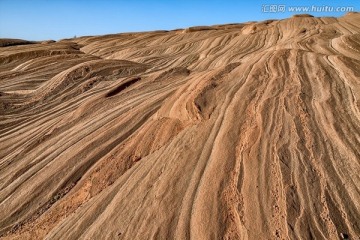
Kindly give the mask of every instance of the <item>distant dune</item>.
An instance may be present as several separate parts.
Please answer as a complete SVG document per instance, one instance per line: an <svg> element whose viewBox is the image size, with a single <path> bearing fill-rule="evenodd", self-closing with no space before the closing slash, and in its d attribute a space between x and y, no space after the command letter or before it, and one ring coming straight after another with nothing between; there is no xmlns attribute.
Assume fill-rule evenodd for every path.
<svg viewBox="0 0 360 240"><path fill-rule="evenodd" d="M11 239L252 239L360 239L360 13L351 13L339 18L297 15L289 19L198 27L168 31L117 34L40 42L7 39L0 41L0 239Z"/></svg>

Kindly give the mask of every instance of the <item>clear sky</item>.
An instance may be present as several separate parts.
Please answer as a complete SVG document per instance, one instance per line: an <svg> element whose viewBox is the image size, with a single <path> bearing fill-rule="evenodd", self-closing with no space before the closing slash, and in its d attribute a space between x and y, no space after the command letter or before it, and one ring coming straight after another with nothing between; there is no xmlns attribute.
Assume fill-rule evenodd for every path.
<svg viewBox="0 0 360 240"><path fill-rule="evenodd" d="M242 22L284 18L301 13L301 9L296 12L291 11L289 7L296 6L305 7L309 6L324 7L334 7L333 11L328 9L312 11L307 13L317 16L342 16L347 11L336 11L335 7L353 7L353 11L360 11L360 0L354 0L265 0L260 1L222 0L161 0L155 1L135 0L20 0L0 0L0 38L18 38L30 40L40 40L69 38L75 36L96 35L125 32L155 30L167 30L192 26ZM285 11L275 10L272 6L285 5Z"/></svg>

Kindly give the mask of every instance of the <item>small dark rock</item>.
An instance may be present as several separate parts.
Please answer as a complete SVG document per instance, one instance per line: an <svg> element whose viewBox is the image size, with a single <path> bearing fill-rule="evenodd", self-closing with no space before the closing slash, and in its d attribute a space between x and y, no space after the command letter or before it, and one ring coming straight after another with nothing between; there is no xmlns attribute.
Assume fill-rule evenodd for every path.
<svg viewBox="0 0 360 240"><path fill-rule="evenodd" d="M341 233L340 235L342 239L349 239L349 235L346 233Z"/></svg>

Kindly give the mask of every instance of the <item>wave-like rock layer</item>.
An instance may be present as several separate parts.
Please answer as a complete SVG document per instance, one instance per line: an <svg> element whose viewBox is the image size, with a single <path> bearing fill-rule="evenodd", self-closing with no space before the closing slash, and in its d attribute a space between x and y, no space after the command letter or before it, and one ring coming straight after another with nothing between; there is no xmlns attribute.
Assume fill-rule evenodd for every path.
<svg viewBox="0 0 360 240"><path fill-rule="evenodd" d="M173 30L86 37L56 41L34 42L6 39L1 42L0 55L0 237L6 239L258 239L359 239L360 233L360 13L350 13L340 18L301 15L287 19L212 26Z"/></svg>

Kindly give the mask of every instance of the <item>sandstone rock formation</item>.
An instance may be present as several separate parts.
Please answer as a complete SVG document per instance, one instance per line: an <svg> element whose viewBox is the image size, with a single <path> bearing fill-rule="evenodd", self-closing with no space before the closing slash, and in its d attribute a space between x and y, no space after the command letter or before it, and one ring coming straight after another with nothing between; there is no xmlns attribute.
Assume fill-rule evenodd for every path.
<svg viewBox="0 0 360 240"><path fill-rule="evenodd" d="M0 236L5 239L318 239L360 238L360 13L352 13L339 18L300 15L288 19L190 28L176 30L83 37L58 41L34 42L5 39L0 42L0 156Z"/></svg>

